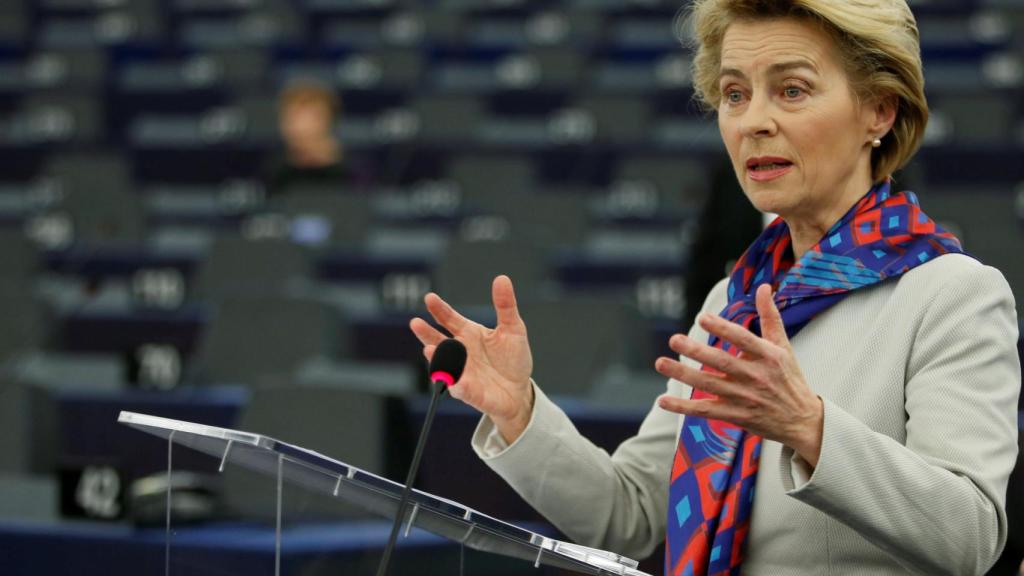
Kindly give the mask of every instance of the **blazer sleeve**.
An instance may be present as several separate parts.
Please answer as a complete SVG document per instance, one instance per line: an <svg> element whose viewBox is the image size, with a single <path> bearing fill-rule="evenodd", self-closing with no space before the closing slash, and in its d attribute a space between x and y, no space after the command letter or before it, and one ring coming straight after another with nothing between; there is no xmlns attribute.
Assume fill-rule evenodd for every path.
<svg viewBox="0 0 1024 576"><path fill-rule="evenodd" d="M982 574L997 558L1008 536L1004 508L1007 484L1017 453L1017 404L1021 373L1016 349L1017 327L1013 295L1001 274L991 267L973 266L947 279L933 294L916 327L905 373L906 444L869 429L865 424L826 399L821 457L812 473L792 450L784 447L780 461L782 480L790 496L818 509L851 527L914 574Z"/></svg>
<svg viewBox="0 0 1024 576"><path fill-rule="evenodd" d="M511 445L501 451L500 438L489 419L483 418L473 438L473 446L486 464L506 480L523 498L571 539L584 545L614 551L629 557L642 558L648 557L664 535L668 478L677 420L674 415L654 407L645 419L638 434L625 442L611 455L582 436L562 411L535 386L536 396L533 417L525 432ZM670 389L681 385L669 384ZM486 444L490 450L480 449Z"/></svg>
<svg viewBox="0 0 1024 576"><path fill-rule="evenodd" d="M645 418L636 436L624 441L611 456L581 435L566 415L535 385L536 398L531 421L521 436L512 445L506 445L489 418L482 418L472 439L472 447L488 466L501 476L532 506L575 542L612 551L634 558L647 558L665 536L669 474L681 419L679 415L662 410L655 404ZM704 308L714 307L720 301L724 302L724 281L709 294ZM690 387L672 379L667 385L668 393L689 397ZM690 331L693 337L706 339L708 335L696 326Z"/></svg>

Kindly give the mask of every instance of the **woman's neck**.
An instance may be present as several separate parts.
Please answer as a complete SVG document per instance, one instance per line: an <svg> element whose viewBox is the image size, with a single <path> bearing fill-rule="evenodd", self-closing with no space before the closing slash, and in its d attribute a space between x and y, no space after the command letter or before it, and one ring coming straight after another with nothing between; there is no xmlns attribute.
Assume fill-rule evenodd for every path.
<svg viewBox="0 0 1024 576"><path fill-rule="evenodd" d="M851 182L843 192L835 197L835 200L823 206L818 207L806 213L782 215L789 228L792 242L792 247L795 258L799 260L803 254L818 244L821 240L832 228L873 186L870 176L864 179L858 178L856 182Z"/></svg>
<svg viewBox="0 0 1024 576"><path fill-rule="evenodd" d="M818 244L827 231L831 228L831 224L827 226L817 222L810 222L802 220L786 221L789 227L792 243L792 247L795 259L799 261L803 254Z"/></svg>

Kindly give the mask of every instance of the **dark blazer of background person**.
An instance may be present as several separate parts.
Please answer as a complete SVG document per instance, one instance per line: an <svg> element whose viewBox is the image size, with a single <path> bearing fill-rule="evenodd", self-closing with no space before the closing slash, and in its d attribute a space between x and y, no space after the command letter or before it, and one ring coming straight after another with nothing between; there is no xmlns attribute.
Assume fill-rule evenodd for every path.
<svg viewBox="0 0 1024 576"><path fill-rule="evenodd" d="M1008 537L1004 550L995 565L988 571L987 576L1016 576L1021 574L1021 568L1024 561L1024 472L1022 462L1024 458L1024 437L1018 437L1019 452L1015 468L1009 479L1006 501L1006 509L1008 525Z"/></svg>
<svg viewBox="0 0 1024 576"><path fill-rule="evenodd" d="M732 265L760 233L763 227L763 215L755 209L741 188L728 158L724 156L716 160L709 196L706 200L698 225L696 238L689 255L686 270L686 304L682 327L685 332L692 326L706 296L718 282L729 274Z"/></svg>

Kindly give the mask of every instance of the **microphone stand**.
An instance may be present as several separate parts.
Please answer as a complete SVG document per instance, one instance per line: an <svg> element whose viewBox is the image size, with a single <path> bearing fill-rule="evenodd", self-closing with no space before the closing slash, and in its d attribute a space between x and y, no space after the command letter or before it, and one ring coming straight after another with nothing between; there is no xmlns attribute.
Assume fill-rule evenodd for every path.
<svg viewBox="0 0 1024 576"><path fill-rule="evenodd" d="M378 576L386 576L390 560L404 516L404 512L417 474L422 455L439 402L447 388L446 384L440 380L435 380L431 383L432 393L431 402L428 409L405 483L402 495L400 499L388 541L376 574Z"/></svg>

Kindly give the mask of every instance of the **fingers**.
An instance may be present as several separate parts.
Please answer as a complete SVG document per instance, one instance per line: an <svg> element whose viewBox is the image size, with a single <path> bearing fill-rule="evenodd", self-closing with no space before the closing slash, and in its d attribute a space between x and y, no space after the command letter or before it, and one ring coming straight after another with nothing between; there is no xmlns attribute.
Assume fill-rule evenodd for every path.
<svg viewBox="0 0 1024 576"><path fill-rule="evenodd" d="M692 387L717 396L748 399L748 395L741 385L724 379L709 372L698 369L668 358L663 357L656 360L655 369L664 376L675 379Z"/></svg>
<svg viewBox="0 0 1024 576"><path fill-rule="evenodd" d="M515 295L511 279L505 275L500 275L494 279L492 286L492 298L497 317L498 325L515 330L520 329L524 324L519 314Z"/></svg>
<svg viewBox="0 0 1024 576"><path fill-rule="evenodd" d="M772 345L766 340L759 337L740 325L715 315L704 313L698 319L700 326L708 332L730 343L743 351L763 357L767 357L772 351Z"/></svg>
<svg viewBox="0 0 1024 576"><path fill-rule="evenodd" d="M672 412L689 416L696 416L711 420L722 420L739 425L738 421L743 420L743 412L717 399L701 399L695 400L679 398L666 393L657 399L658 404L662 409Z"/></svg>
<svg viewBox="0 0 1024 576"><path fill-rule="evenodd" d="M776 344L782 345L788 342L783 320L774 300L771 288L769 284L763 284L756 290L756 304L760 319L762 336L766 339Z"/></svg>
<svg viewBox="0 0 1024 576"><path fill-rule="evenodd" d="M682 356L689 358L725 374L743 378L748 378L752 376L752 370L740 358L722 350L696 341L682 334L675 334L669 341L670 348Z"/></svg>
<svg viewBox="0 0 1024 576"><path fill-rule="evenodd" d="M429 364L432 360L432 358L437 347L436 345L425 345L422 351L424 357Z"/></svg>
<svg viewBox="0 0 1024 576"><path fill-rule="evenodd" d="M425 346L436 345L448 337L442 333L421 318L413 318L409 325L411 330L420 342Z"/></svg>
<svg viewBox="0 0 1024 576"><path fill-rule="evenodd" d="M456 311L447 303L434 293L428 293L424 299L427 309L437 322L446 329L454 336L458 336L471 322Z"/></svg>

